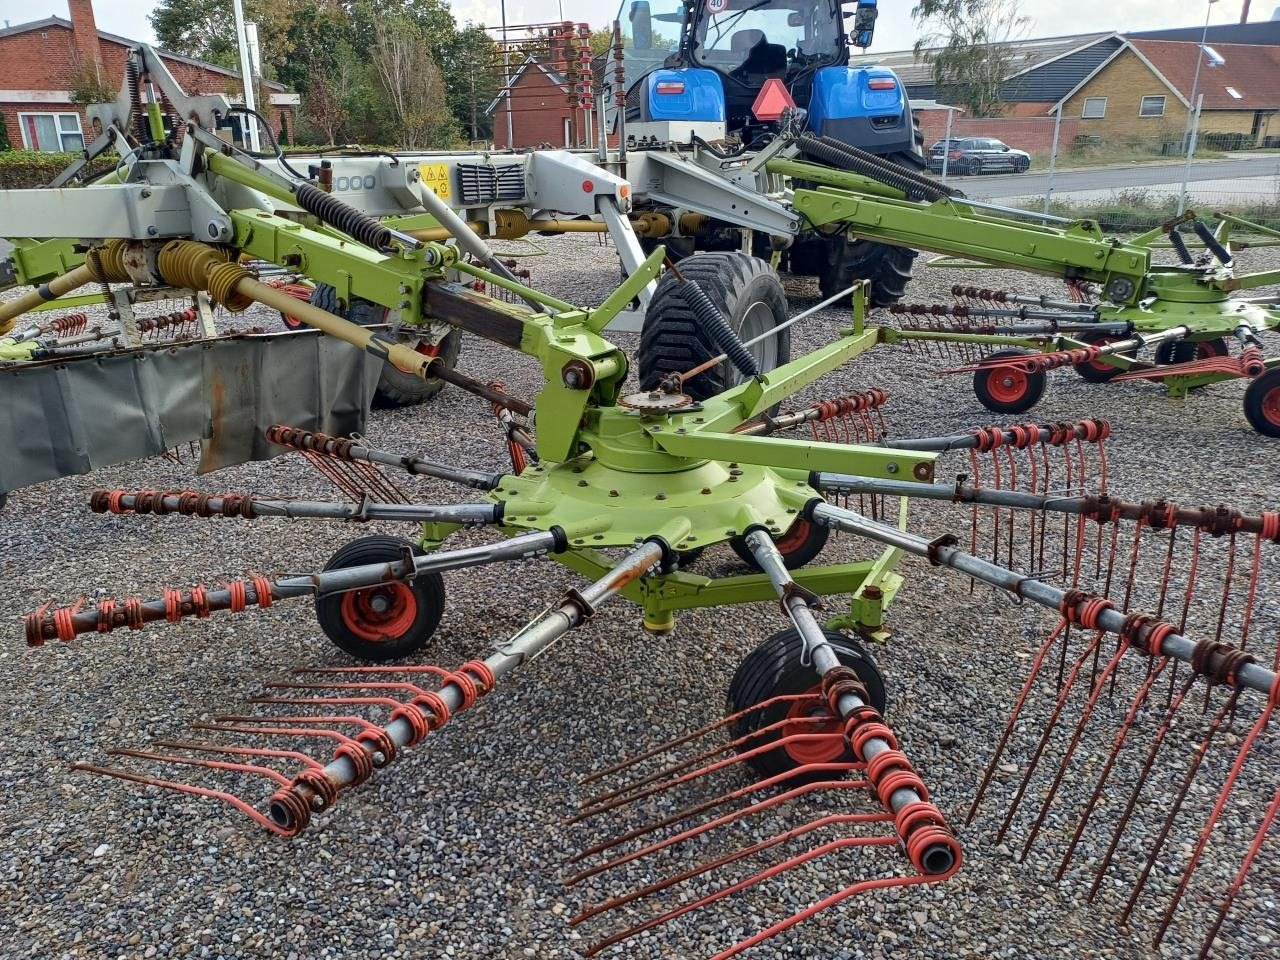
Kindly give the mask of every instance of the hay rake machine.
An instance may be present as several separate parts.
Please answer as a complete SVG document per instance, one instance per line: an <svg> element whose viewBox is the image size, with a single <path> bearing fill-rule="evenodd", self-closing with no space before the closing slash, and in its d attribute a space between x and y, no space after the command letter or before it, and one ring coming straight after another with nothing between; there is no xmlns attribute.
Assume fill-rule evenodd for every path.
<svg viewBox="0 0 1280 960"><path fill-rule="evenodd" d="M820 913L873 890L941 883L962 867L959 835L893 729L885 679L869 650L890 640L886 614L905 584L899 563L910 556L1053 616L977 800L1010 796L1000 836L1026 830L1025 845L1061 843L1064 879L1084 829L1115 831L1093 891L1106 900L1128 879L1140 898L1169 893L1169 917L1196 880L1215 898L1202 953L1221 935L1248 943L1252 928L1231 915L1240 891L1275 865L1259 855L1280 805L1273 762L1280 615L1270 599L1280 515L1115 498L1105 448L1107 423L1023 424L920 439L885 435L882 390L843 395L779 414L778 406L887 337L865 323L865 286L852 289L852 323L830 343L790 360L775 348L791 323L778 278L743 253L703 253L675 268L658 248L598 308L586 310L459 257L455 245L399 233L303 181L289 182L213 139L194 119L185 126L179 160L138 158L128 182L68 193L98 194L63 211L77 234L95 237L82 266L0 309L0 320L89 280L200 290L232 312L260 302L421 378L444 377L493 407L513 464L485 471L276 424L263 439L306 456L345 496L332 502L189 490L99 490L89 504L97 512L250 520L397 521L420 524L416 542L375 535L344 545L320 572L163 589L161 595L42 607L25 618L29 645L227 614L310 596L322 629L344 652L370 664L305 667L271 684L250 707L197 724L198 736L112 750L113 761L78 768L233 806L269 832L292 838L354 789L438 732L620 596L638 606L646 631L670 633L681 610L776 600L785 626L743 659L729 687L727 717L597 774L574 823L587 834L568 878L588 902L575 922L593 930L587 954L618 948L720 904L736 910L722 958L739 955ZM546 557L586 578L486 655L449 668L415 662L440 625L447 572ZM258 279L242 261L256 257L394 311L422 327L464 331L535 359L542 371L540 391L530 401L445 367L381 329L360 326ZM601 335L615 314L655 280L648 323L661 332L685 324L688 364L641 370L641 388L628 388L629 358ZM1121 282L1147 268L1137 252L1043 229L999 223L1000 230L1036 232L1074 257L1099 254L1104 267L1074 279L1103 283L1116 301L1139 295ZM564 158L606 217L626 211L627 182ZM1228 831L1213 828L1255 795L1238 868L1220 877ZM468 503L420 503L406 490L415 475L467 488ZM728 544L752 570L713 577L698 573L699 552ZM795 192L797 206L817 217L819 199L856 218L866 197L852 203L835 188ZM803 911L753 923L791 884L817 895ZM869 547L870 559L819 563L832 532ZM452 269L516 294L519 304L498 300L448 279ZM760 303L787 318L744 340L737 333ZM910 216L962 218L956 206L899 201ZM261 196L290 197L309 217L283 217L260 205ZM938 458L959 455L968 471L950 483L935 480ZM460 530L491 530L506 538L451 548ZM1218 293L1221 274L1201 271L1177 279ZM1191 823L1198 839L1186 857L1168 841ZM1084 810L1070 838L1058 811L1078 801ZM1142 802L1165 781L1175 785L1174 803ZM848 594L848 611L827 611L822 598ZM1007 758L1022 759L1024 778L1010 785ZM1185 942L1191 920L1158 928ZM155 199L155 188L178 177L182 188ZM1110 744L1100 770L1091 748ZM461 222L454 237L479 242ZM1256 304L1231 307L1256 319Z"/></svg>

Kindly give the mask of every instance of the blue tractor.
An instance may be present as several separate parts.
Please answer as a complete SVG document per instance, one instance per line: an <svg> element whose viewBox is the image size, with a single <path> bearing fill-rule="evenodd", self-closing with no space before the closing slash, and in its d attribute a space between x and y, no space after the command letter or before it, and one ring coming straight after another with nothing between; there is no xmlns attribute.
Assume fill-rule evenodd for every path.
<svg viewBox="0 0 1280 960"><path fill-rule="evenodd" d="M904 88L893 72L880 66L850 66L850 48L870 45L877 11L873 0L624 0L619 15L625 50L626 97L625 132L630 148L657 147L666 144L693 145L726 152L726 158L762 149L777 133L780 110L785 106L801 108L786 114L787 121L805 123L809 131L880 156L915 172L927 169ZM872 302L883 307L903 296L916 252L849 237L844 230L822 233L810 230L797 235L783 253L782 267L793 274L818 277L823 294L830 297L861 277L872 281ZM665 239L673 254L742 248L739 232L717 228L713 210L708 212L699 234ZM756 238L756 252L767 256L769 238Z"/></svg>

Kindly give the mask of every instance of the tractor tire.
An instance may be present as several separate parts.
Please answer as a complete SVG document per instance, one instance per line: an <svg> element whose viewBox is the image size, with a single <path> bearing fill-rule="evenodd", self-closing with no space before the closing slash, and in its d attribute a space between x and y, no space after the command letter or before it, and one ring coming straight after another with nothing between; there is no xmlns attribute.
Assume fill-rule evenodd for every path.
<svg viewBox="0 0 1280 960"><path fill-rule="evenodd" d="M318 596L315 602L317 621L328 638L343 651L358 659L375 662L394 660L412 655L427 645L440 623L445 601L443 578L433 571L409 581L389 581L375 586L341 593ZM406 547L412 547L415 553L422 552L404 540L389 536L367 536L348 543L335 553L323 569L328 570L400 560Z"/></svg>
<svg viewBox="0 0 1280 960"><path fill-rule="evenodd" d="M1280 368L1273 368L1251 382L1245 392L1243 404L1246 418L1255 431L1264 436L1280 439Z"/></svg>
<svg viewBox="0 0 1280 960"><path fill-rule="evenodd" d="M390 363L385 363L375 390L373 405L381 408L402 407L420 404L435 397L444 387L444 382L437 378L425 379L401 370ZM329 284L317 284L311 297L312 304L338 316L364 326L385 323L388 312L387 308L360 298L354 298L346 310L340 309L335 289ZM425 349L410 327L402 327L399 334L399 342L413 345L416 350L426 356L438 358L445 367L453 369L456 365L461 346L461 331L452 330L437 344Z"/></svg>
<svg viewBox="0 0 1280 960"><path fill-rule="evenodd" d="M741 340L750 339L788 320L787 300L780 281L768 263L743 253L697 253L681 261L680 272L686 278L697 282ZM654 389L666 373L686 371L722 353L712 340L710 332L702 329L678 288L680 284L673 271L666 271L659 283L645 315L638 356L638 374L641 390ZM684 383L684 392L696 400L704 400L741 382L741 373L727 361ZM790 330L785 329L749 348L761 373L767 372L790 360Z"/></svg>
<svg viewBox="0 0 1280 960"><path fill-rule="evenodd" d="M798 632L793 628L772 635L742 660L728 688L726 714L734 715L777 696L820 692L821 682L812 664L802 663L802 645ZM826 711L824 706L797 701L778 703L735 719L729 729L734 740L789 719L798 721L793 729L786 725L738 746L740 754L768 744L789 734L839 731L842 725L838 720L820 725L802 722L816 710ZM762 778L791 772L806 764L849 762L855 759L842 737L823 742L794 741L754 755L746 761ZM866 687L871 704L883 714L887 701L884 677L873 659L856 640L827 629L824 633L842 664L853 668ZM840 772L813 771L795 776L790 782L797 784L820 779L840 779Z"/></svg>
<svg viewBox="0 0 1280 960"><path fill-rule="evenodd" d="M847 237L843 235L823 239L817 273L822 298L828 298L851 286L856 280L865 279L871 282L870 301L873 307L888 307L900 301L912 276L913 263L918 254L915 250ZM922 158L911 152L889 154L885 158L913 172L926 173L928 168Z"/></svg>
<svg viewBox="0 0 1280 960"><path fill-rule="evenodd" d="M1030 373L1020 370L998 369L979 369L974 372L973 389L976 397L982 405L992 412L1009 414L1025 412L1035 405L1043 395L1047 385L1047 374L1043 371ZM989 354L988 359L1017 356L1030 356L1033 352L1019 349L1008 349Z"/></svg>
<svg viewBox="0 0 1280 960"><path fill-rule="evenodd" d="M785 533L774 538L775 546L783 558L785 567L790 570L798 569L816 559L828 541L830 531L828 527L798 517ZM739 558L755 569L760 569L758 564L744 537L735 537L730 540L730 545Z"/></svg>

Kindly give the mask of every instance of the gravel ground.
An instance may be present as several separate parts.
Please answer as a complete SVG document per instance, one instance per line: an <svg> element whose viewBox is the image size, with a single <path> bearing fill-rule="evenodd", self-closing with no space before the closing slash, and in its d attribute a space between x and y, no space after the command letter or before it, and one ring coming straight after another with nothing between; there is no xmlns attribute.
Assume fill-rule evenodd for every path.
<svg viewBox="0 0 1280 960"><path fill-rule="evenodd" d="M4 516L2 615L14 627L0 651L0 676L10 703L0 769L0 955L7 957L573 957L574 934L565 923L583 900L560 884L564 859L585 837L562 819L586 793L576 783L585 772L718 717L729 677L744 654L782 626L775 604L687 613L669 638L646 637L633 610L618 600L468 714L359 789L292 842L267 836L218 804L73 773L69 761L101 758L106 748L185 735L188 722L226 712L296 665L346 663L318 631L309 604L296 601L262 611L25 649L18 618L47 596L156 594L160 585L212 584L251 571L312 571L355 532L302 521L290 525L90 515L84 506L91 488L192 486L192 466L155 458L15 492ZM1174 957L1193 952L1273 788L1262 778L1226 809L1203 872L1213 883L1185 904L1163 949L1148 946L1165 899L1144 897L1130 927L1115 922L1123 894L1104 889L1101 906L1086 904L1080 869L1059 885L1051 881L1075 807L1059 803L1047 816L1051 839L1019 863L1016 839L996 840L1002 798L1011 793L1037 727L1028 719L996 780L997 801L963 832L965 867L944 885L866 893L754 951L757 957ZM895 637L876 655L891 684L890 722L943 809L959 825L1048 620L925 564L908 561L909 579L890 615ZM1166 496L1186 503L1226 503L1249 512L1275 506L1278 449L1249 430L1240 410L1243 382L1223 383L1174 405L1149 383L1091 386L1062 371L1033 415L1040 423L1105 415L1116 425L1110 460L1115 490L1133 498ZM545 562L448 575L449 602L431 659L445 665L484 655L577 579ZM878 348L827 378L813 397L881 386L891 391L890 418L897 435L930 435L993 422L972 397L967 378L938 378L939 360ZM726 910L698 912L611 955L701 957L892 860L869 852L796 875ZM504 451L486 405L451 389L427 408L375 412L367 432L375 442L481 468L503 463ZM1274 897L1280 871L1274 847L1262 853L1215 956L1280 956ZM549 255L531 262L536 283L555 295L588 302L600 299L617 277L612 252L588 241L545 241ZM293 457L224 470L200 486L326 498L326 484ZM468 338L459 367L486 380L498 372L515 395L533 396L536 370L529 361ZM920 512L921 532L966 534L969 514L935 506ZM910 299L945 301L956 270L920 269ZM842 319L829 309L795 332L795 351L829 341ZM1192 804L1202 812L1234 751L1212 753ZM980 285L1060 292L1052 282L983 271ZM817 303L816 284L787 281L793 311ZM1086 832L1079 865L1100 857L1110 831ZM414 486L424 501L462 500L457 491L428 481ZM742 572L725 548L717 548L697 569ZM1108 744L1085 738L1082 767L1094 775ZM1173 848L1185 856L1201 820L1180 820ZM1248 268L1280 267L1276 251L1258 249L1245 257ZM1272 593L1258 608L1261 637L1280 613ZM1129 876L1137 867L1142 836L1120 854ZM1143 806L1162 811L1171 794L1163 781ZM1227 736L1237 738L1258 713L1252 703ZM1268 742L1251 768L1273 765L1276 751ZM842 539L831 555L855 556L859 545ZM1176 746L1184 755L1196 742L1180 728ZM1167 892L1172 864L1160 863L1157 880ZM1052 737L1058 751L1071 733L1069 720ZM1113 720L1127 699L1099 706ZM1269 557L1263 589L1280 571ZM966 469L958 458L939 474Z"/></svg>

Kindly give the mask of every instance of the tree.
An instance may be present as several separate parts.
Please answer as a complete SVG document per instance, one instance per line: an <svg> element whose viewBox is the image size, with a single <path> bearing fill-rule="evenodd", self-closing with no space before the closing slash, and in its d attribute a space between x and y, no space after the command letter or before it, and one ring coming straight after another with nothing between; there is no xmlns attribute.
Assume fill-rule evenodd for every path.
<svg viewBox="0 0 1280 960"><path fill-rule="evenodd" d="M375 41L370 58L398 132L397 143L408 150L451 143L456 137L456 125L446 106L443 76L432 56L427 29L410 17L399 17L374 24Z"/></svg>
<svg viewBox="0 0 1280 960"><path fill-rule="evenodd" d="M497 95L502 85L502 55L498 45L482 26L468 24L458 35L441 66L445 73L449 105L459 123L468 131L471 140L489 139L492 131L492 118L483 111Z"/></svg>
<svg viewBox="0 0 1280 960"><path fill-rule="evenodd" d="M1005 108L999 96L1016 57L1012 42L1024 36L1031 20L1021 13L1018 0L920 0L911 14L920 32L914 47L915 56L931 64L935 85L935 99L964 106L975 117L999 116Z"/></svg>
<svg viewBox="0 0 1280 960"><path fill-rule="evenodd" d="M148 18L162 47L239 72L239 57L235 34L232 0L160 0ZM297 8L323 4L326 0L244 0L245 19L257 24L264 72L270 75L286 62L292 48L289 32Z"/></svg>

